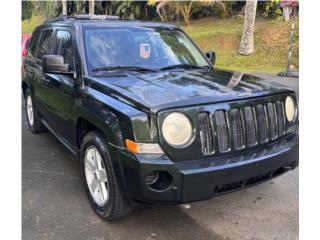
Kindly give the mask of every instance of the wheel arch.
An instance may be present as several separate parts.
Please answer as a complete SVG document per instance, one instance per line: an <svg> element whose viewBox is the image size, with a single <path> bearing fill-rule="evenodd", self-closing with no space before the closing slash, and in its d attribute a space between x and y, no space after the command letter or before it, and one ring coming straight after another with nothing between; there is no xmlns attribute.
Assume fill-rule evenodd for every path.
<svg viewBox="0 0 320 240"><path fill-rule="evenodd" d="M81 144L83 139L87 133L94 131L100 132L105 139L108 146L108 150L110 155L112 164L114 168L119 186L122 190L125 195L129 198L130 196L127 188L121 160L118 151L120 147L124 147L124 142L122 137L121 130L118 118L110 112L105 112L107 114L106 118L99 117L95 115L91 112L92 114L79 116L77 119L77 141L80 151L80 159L81 157ZM109 125L107 120L102 119L109 119Z"/></svg>
<svg viewBox="0 0 320 240"><path fill-rule="evenodd" d="M86 116L79 116L77 119L76 127L77 135L77 146L79 150L83 139L86 134L92 131L98 131L103 134L103 135L106 139L106 140L109 145L111 144L122 147L124 142L123 141L120 126L118 123L118 119L114 116L113 117L112 125L108 124L107 121L105 121L103 117L99 117L89 113L90 117ZM111 113L107 114L108 115Z"/></svg>

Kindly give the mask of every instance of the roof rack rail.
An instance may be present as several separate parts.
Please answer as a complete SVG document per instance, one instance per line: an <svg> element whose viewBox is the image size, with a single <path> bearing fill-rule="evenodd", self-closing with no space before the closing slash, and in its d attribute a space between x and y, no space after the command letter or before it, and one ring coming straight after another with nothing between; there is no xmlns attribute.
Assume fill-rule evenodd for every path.
<svg viewBox="0 0 320 240"><path fill-rule="evenodd" d="M59 21L64 21L68 19L69 17L70 19L70 16L62 15L63 16L59 16L55 18L51 19L47 19L45 22L45 23Z"/></svg>
<svg viewBox="0 0 320 240"><path fill-rule="evenodd" d="M64 15L57 17L53 19L49 19L45 21L46 23L51 22L62 21L73 20L71 19L78 20L120 20L120 18L119 16L111 15L99 15L83 14L79 14L81 15L68 16Z"/></svg>

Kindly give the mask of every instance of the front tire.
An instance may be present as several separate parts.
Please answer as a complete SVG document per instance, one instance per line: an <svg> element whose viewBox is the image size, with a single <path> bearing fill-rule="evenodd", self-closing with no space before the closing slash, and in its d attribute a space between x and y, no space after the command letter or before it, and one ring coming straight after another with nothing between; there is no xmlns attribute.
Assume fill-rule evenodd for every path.
<svg viewBox="0 0 320 240"><path fill-rule="evenodd" d="M34 102L31 95L31 92L28 88L25 93L25 107L28 125L29 126L29 130L33 133L38 133L42 132L46 130L45 126L43 125L41 121L37 110L34 104Z"/></svg>
<svg viewBox="0 0 320 240"><path fill-rule="evenodd" d="M85 187L91 204L96 213L104 219L108 221L121 218L129 214L132 210L118 185L109 151L103 135L96 131L88 133L83 139L81 149L81 162L85 183Z"/></svg>

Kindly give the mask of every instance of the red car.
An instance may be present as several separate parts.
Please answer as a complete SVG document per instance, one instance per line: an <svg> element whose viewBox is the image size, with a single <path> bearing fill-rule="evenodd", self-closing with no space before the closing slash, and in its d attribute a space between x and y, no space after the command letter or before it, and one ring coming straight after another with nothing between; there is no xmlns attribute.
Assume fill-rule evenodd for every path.
<svg viewBox="0 0 320 240"><path fill-rule="evenodd" d="M27 54L27 43L29 39L31 39L32 34L22 34L22 58L24 58Z"/></svg>
<svg viewBox="0 0 320 240"><path fill-rule="evenodd" d="M31 38L32 34L22 34L22 55L21 70L23 75L23 61L24 59L27 55L27 46L28 42Z"/></svg>

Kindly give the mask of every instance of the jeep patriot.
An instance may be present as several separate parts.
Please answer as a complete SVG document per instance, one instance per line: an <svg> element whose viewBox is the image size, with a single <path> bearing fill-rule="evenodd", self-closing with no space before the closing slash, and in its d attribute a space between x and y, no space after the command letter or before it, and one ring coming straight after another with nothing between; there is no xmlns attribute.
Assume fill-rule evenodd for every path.
<svg viewBox="0 0 320 240"><path fill-rule="evenodd" d="M29 129L33 134L48 130L69 150L79 159L83 173L84 184L91 204L96 213L108 221L123 217L139 206L177 204L209 199L216 196L249 187L274 178L298 166L298 111L295 93L290 89L248 74L215 68L215 54L211 52L203 54L183 30L173 25L120 19L114 16L106 16L102 18L92 18L86 14L70 17L63 16L46 22L34 30L25 60L22 83Z"/></svg>

